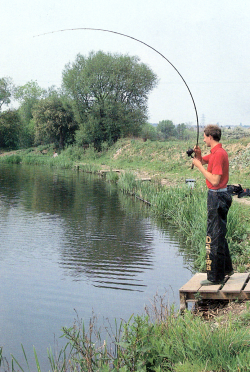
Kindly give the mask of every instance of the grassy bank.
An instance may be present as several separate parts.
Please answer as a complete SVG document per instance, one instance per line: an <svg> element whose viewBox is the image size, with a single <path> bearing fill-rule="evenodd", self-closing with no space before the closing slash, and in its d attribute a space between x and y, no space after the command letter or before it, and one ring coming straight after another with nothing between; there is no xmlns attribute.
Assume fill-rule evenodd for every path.
<svg viewBox="0 0 250 372"><path fill-rule="evenodd" d="M90 343L90 337L86 336L85 329L64 329L64 334L71 343L74 350L72 361L75 368L80 367L80 371L146 371L199 372L248 371L250 367L250 335L248 325L250 313L247 311L239 316L237 320L229 318L226 322L219 318L216 322L204 322L201 316L187 312L182 316L176 314L173 309L162 306L158 308L153 307L153 313L146 310L147 314L143 316L135 316L128 323L124 323L114 338L115 354L104 346L97 348L91 349L94 343ZM154 314L151 319L150 314Z"/></svg>
<svg viewBox="0 0 250 372"><path fill-rule="evenodd" d="M249 307L237 317L218 317L214 320L206 321L200 313L196 314L185 312L182 316L173 309L166 306L162 298L155 298L151 308L146 308L145 315L135 315L126 323L117 324L115 331L109 328L106 342L100 338L100 330L96 328L94 319L92 319L87 330L82 322L78 321L70 328L63 328L63 336L66 342L65 347L55 354L50 348L48 352L48 358L51 366L50 371L57 372L74 372L78 371L95 372L118 371L122 372L151 371L159 372L163 371L176 372L224 372L249 371L250 365L250 341L249 322L250 316ZM21 365L12 355L12 363L8 366L2 356L1 363L5 371L30 371L29 364L23 349L27 365ZM37 354L34 348L34 355L37 371L41 371Z"/></svg>

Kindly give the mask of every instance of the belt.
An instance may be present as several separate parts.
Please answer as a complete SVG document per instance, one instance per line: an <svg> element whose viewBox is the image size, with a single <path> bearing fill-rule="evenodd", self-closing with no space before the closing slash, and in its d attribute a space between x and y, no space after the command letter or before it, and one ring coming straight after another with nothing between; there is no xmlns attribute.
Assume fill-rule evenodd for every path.
<svg viewBox="0 0 250 372"><path fill-rule="evenodd" d="M209 189L209 191L216 192L227 192L227 188L223 188L219 189Z"/></svg>

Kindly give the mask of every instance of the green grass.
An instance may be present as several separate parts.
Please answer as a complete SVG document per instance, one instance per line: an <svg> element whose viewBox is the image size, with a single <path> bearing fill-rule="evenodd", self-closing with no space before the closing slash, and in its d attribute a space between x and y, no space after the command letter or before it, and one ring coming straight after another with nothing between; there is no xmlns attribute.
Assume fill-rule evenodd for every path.
<svg viewBox="0 0 250 372"><path fill-rule="evenodd" d="M116 371L127 372L132 371L159 372L163 371L180 372L224 372L249 371L250 365L250 342L249 321L250 317L249 306L239 317L229 316L226 320L217 317L216 321L206 321L200 316L187 311L182 315L176 312L173 307L169 308L162 297L155 308L155 298L151 309L146 308L146 314L133 316L127 321L116 325L115 329L107 328L107 337L104 341L101 336L100 329L96 327L95 318L91 319L88 329L84 326L84 322L76 321L72 327L63 329L63 336L66 342L65 346L56 354L48 348L48 358L51 366L50 371L57 372L89 371L93 372L102 371ZM30 371L29 364L23 347L26 366L22 366L12 355L12 362L7 371ZM37 371L41 371L41 369L35 348L34 355Z"/></svg>
<svg viewBox="0 0 250 372"><path fill-rule="evenodd" d="M7 156L4 156L0 157L0 163L11 164L20 164L22 160L22 157L17 154L12 154Z"/></svg>

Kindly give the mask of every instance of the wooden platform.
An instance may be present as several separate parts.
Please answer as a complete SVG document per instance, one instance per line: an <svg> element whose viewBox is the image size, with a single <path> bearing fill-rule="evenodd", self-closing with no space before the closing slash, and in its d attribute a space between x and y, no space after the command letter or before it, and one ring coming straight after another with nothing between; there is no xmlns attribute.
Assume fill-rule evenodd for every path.
<svg viewBox="0 0 250 372"><path fill-rule="evenodd" d="M187 302L194 302L202 299L221 300L246 300L250 299L250 288L249 273L235 273L230 277L226 277L225 283L223 285L201 286L200 282L205 279L207 279L207 273L197 273L184 285L179 289L180 299L180 310L183 310L187 308Z"/></svg>

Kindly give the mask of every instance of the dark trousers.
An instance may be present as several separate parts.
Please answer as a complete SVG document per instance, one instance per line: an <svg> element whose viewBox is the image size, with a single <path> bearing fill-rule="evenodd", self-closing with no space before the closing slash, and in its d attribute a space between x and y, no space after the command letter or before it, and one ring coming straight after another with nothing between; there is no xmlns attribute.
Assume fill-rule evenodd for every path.
<svg viewBox="0 0 250 372"><path fill-rule="evenodd" d="M207 200L207 226L206 249L206 261L207 279L214 282L223 280L226 274L233 270L232 263L226 238L227 227L226 229L228 211L232 202L232 196L226 192L214 192L209 190Z"/></svg>

